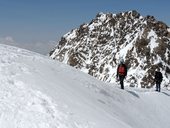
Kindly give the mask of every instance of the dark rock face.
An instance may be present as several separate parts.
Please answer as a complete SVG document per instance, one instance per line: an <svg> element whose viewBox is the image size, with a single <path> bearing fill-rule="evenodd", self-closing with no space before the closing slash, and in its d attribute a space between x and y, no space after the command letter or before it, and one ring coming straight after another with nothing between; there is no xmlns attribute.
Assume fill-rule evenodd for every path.
<svg viewBox="0 0 170 128"><path fill-rule="evenodd" d="M97 14L96 18L92 20L89 24L83 24L77 29L73 30L62 37L59 43L50 53L50 57L57 60L70 65L103 81L110 82L115 82L116 73L116 69L120 58L123 58L128 67L128 75L126 79L126 84L130 86L136 86L149 88L154 85L154 75L155 69L160 68L164 76L163 84L166 86L170 83L169 78L170 80L170 29L164 22L158 21L152 16L142 17L136 10L126 12L117 14L105 14L101 13Z"/></svg>

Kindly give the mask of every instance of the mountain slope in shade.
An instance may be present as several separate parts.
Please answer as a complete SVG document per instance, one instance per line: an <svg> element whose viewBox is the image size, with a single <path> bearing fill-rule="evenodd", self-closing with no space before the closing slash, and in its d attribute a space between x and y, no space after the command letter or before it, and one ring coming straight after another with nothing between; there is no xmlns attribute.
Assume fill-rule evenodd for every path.
<svg viewBox="0 0 170 128"><path fill-rule="evenodd" d="M3 128L114 128L170 128L170 117L169 119L170 111L170 93L168 90L164 90L160 93L151 90L128 88L124 90L119 89L116 85L108 84L99 81L94 78L71 67L50 59L44 56L25 50L10 46L0 45L0 127Z"/></svg>
<svg viewBox="0 0 170 128"><path fill-rule="evenodd" d="M116 69L119 62L120 58L123 58L128 67L128 76L126 79L126 85L131 86L146 87L148 88L154 86L154 73L155 69L159 68L163 74L164 78L162 86L168 86L170 83L169 78L170 80L170 29L165 23L156 20L153 16L149 16L143 17L138 12L134 11L122 12L124 13L115 14L107 13L109 14L99 13L90 23L86 24L82 24L80 27L69 32L62 37L59 43L50 53L50 57L72 66L99 79L100 80L112 83L116 82Z"/></svg>

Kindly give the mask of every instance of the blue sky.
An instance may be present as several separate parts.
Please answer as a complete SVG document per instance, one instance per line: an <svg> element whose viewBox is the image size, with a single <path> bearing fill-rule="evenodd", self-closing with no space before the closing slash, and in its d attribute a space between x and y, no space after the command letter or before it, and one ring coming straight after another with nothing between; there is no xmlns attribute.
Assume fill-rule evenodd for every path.
<svg viewBox="0 0 170 128"><path fill-rule="evenodd" d="M170 25L170 0L110 0L82 0L84 1L78 0L0 0L0 42L20 46L44 54L48 53L49 49L56 44L52 41L57 41L66 33L72 29L79 27L83 23L88 23L95 17L97 13L101 12L108 13L106 12L116 13L123 12L131 10L136 10L143 16L149 15L153 15L156 19L164 22L168 25Z"/></svg>

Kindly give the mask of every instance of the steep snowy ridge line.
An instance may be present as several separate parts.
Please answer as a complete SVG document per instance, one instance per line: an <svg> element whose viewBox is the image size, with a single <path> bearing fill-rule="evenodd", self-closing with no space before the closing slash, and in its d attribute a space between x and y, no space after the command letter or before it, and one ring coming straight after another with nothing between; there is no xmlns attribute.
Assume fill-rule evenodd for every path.
<svg viewBox="0 0 170 128"><path fill-rule="evenodd" d="M161 93L156 92L152 89L142 89L125 87L125 90L121 90L118 84L107 84L96 79L74 68L57 61L51 60L50 58L32 52L17 48L1 45L0 46L0 127L3 128L105 128L103 127L112 128L161 128L159 127L170 128L170 119L168 118L170 114L170 92L163 89Z"/></svg>
<svg viewBox="0 0 170 128"><path fill-rule="evenodd" d="M17 48L5 46L4 47L0 46L1 48L1 52L0 59L1 57L0 70L1 74L0 75L0 110L1 114L0 119L0 127L7 128L17 128L21 127L23 128L36 127L47 128L50 124L51 126L49 127L53 127L57 126L60 127L61 123L62 122L63 122L63 126L65 125L64 120L67 120L66 115L61 112L57 111L56 107L58 106L50 99L45 95L38 91L32 90L29 86L29 84L27 84L19 80L15 80L17 76L23 73L27 73L30 74L29 69L25 68L25 66L17 62L20 57L32 57L33 54L29 54L29 52L25 50L22 50Z"/></svg>

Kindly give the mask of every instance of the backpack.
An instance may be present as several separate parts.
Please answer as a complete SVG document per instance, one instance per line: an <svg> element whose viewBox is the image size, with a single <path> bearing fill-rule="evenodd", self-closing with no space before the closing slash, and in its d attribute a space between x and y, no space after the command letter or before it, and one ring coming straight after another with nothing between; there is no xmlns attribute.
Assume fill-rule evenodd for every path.
<svg viewBox="0 0 170 128"><path fill-rule="evenodd" d="M118 73L121 75L125 75L126 70L125 72L125 66L124 65L120 65L118 69Z"/></svg>

